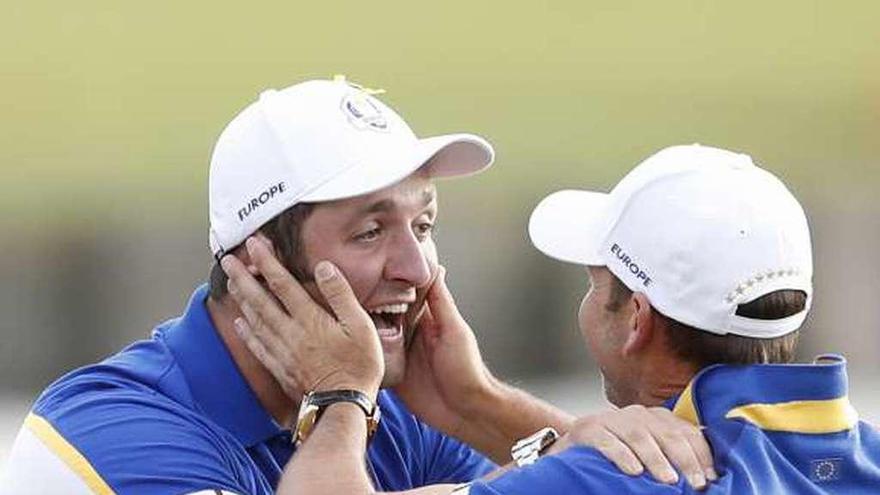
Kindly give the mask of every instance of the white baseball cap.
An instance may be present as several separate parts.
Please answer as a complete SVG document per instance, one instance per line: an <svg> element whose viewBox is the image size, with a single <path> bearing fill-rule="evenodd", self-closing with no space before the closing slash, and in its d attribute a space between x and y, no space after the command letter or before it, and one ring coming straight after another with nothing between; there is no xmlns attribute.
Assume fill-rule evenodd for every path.
<svg viewBox="0 0 880 495"><path fill-rule="evenodd" d="M759 338L775 338L800 328L812 301L812 254L808 223L801 205L778 178L755 165L749 155L698 145L668 147L641 162L608 193L571 190L558 191L543 199L533 212L528 227L533 244L545 254L564 261L607 268L631 290L644 293L654 308L671 319L714 334L731 334ZM806 292L807 302L803 311L777 320L752 319L735 314L738 306L783 288Z"/></svg>
<svg viewBox="0 0 880 495"><path fill-rule="evenodd" d="M298 203L336 200L367 194L399 182L424 165L431 177L446 177L476 173L490 166L494 158L493 148L484 138L470 134L452 134L419 139L399 115L372 95L370 91L339 78L334 80L311 80L280 90L266 90L230 122L218 138L211 160L209 182L210 225L209 240L212 253L217 257L238 245L268 221L286 209Z"/></svg>

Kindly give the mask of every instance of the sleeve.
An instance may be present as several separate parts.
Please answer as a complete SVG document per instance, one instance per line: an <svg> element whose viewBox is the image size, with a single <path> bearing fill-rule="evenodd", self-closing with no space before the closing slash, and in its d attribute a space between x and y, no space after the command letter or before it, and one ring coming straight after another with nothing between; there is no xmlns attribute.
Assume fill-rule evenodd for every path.
<svg viewBox="0 0 880 495"><path fill-rule="evenodd" d="M77 397L76 404L43 410L38 405L25 421L9 459L4 487L17 486L15 490L1 493L77 494L82 493L148 495L174 493L192 493L202 491L241 494L258 493L254 480L249 480L243 467L249 461L244 451L238 453L230 441L214 431L197 416L170 402L136 393L115 392L88 392L90 397Z"/></svg>
<svg viewBox="0 0 880 495"><path fill-rule="evenodd" d="M646 474L636 477L624 474L595 450L584 447L575 447L559 454L542 458L532 465L510 471L490 482L476 481L470 488L469 495L514 495L537 494L600 494L619 495L623 493L637 495L670 495L683 493L685 482L680 480L677 485L664 485L653 480Z"/></svg>
<svg viewBox="0 0 880 495"><path fill-rule="evenodd" d="M425 445L429 446L430 450L427 468L424 481L424 485L448 483L466 483L480 478L497 468L496 464L469 446L453 438L443 434L426 425L422 425Z"/></svg>

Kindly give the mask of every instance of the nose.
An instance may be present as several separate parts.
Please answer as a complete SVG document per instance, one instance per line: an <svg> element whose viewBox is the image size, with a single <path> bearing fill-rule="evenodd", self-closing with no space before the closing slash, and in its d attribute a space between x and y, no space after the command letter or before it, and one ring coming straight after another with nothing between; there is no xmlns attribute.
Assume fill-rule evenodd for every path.
<svg viewBox="0 0 880 495"><path fill-rule="evenodd" d="M430 283L431 269L426 251L426 245L418 240L412 233L400 235L392 244L388 253L385 269L385 275L387 279L402 282L414 287L421 287Z"/></svg>

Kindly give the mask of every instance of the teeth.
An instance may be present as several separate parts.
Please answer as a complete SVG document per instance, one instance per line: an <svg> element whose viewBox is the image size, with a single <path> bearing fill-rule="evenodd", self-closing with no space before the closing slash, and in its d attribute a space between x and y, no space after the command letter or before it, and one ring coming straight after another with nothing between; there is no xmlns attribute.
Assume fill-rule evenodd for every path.
<svg viewBox="0 0 880 495"><path fill-rule="evenodd" d="M401 314L406 312L410 304L402 303L400 304L391 304L378 307L370 311L370 313L383 314Z"/></svg>

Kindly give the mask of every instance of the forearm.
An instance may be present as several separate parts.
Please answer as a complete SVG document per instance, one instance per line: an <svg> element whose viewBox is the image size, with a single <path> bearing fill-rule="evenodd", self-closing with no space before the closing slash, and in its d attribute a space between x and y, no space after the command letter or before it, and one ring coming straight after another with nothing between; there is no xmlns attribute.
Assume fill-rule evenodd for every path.
<svg viewBox="0 0 880 495"><path fill-rule="evenodd" d="M357 495L374 493L365 465L365 448L367 440L367 430L363 412L355 404L341 402L327 407L308 439L304 443L287 466L277 491L278 494L341 493Z"/></svg>
<svg viewBox="0 0 880 495"><path fill-rule="evenodd" d="M552 405L524 391L493 378L492 385L477 398L469 403L456 434L459 439L487 455L500 465L511 462L510 449L515 442L546 426L551 426L561 433L567 432L575 420L573 416Z"/></svg>
<svg viewBox="0 0 880 495"><path fill-rule="evenodd" d="M365 454L367 438L367 430L363 412L354 404L342 402L327 408L312 433L287 466L276 493L280 495L331 493L343 493L349 495L373 495L377 494L369 479L366 469ZM404 492L394 492L402 495L444 495L452 493L456 485L448 485L427 486Z"/></svg>

